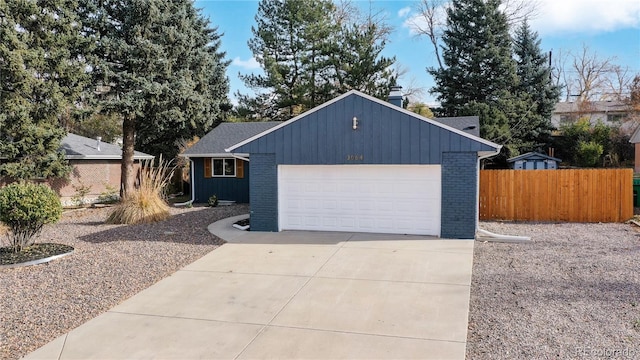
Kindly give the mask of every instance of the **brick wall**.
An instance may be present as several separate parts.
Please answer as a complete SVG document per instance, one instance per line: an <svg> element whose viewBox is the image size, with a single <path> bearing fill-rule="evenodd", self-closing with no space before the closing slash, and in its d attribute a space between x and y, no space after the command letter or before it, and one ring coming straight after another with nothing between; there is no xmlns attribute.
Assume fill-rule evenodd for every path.
<svg viewBox="0 0 640 360"><path fill-rule="evenodd" d="M120 160L70 160L69 162L73 169L69 175L68 179L57 179L49 182L50 186L56 191L61 198L63 205L75 205L72 200L73 196L77 194L80 187L87 187L89 191L84 198L85 203L90 203L95 202L100 195L110 191L109 186L118 193L120 188L120 172L121 174Z"/></svg>
<svg viewBox="0 0 640 360"><path fill-rule="evenodd" d="M251 159L249 163L251 175L250 180L250 190L251 226L251 231L278 231L278 197L277 168L275 154L257 154L251 154Z"/></svg>
<svg viewBox="0 0 640 360"><path fill-rule="evenodd" d="M477 179L477 154L474 152L446 152L442 154L442 203L441 226L441 238L448 238L472 239L475 237L477 205L476 201Z"/></svg>

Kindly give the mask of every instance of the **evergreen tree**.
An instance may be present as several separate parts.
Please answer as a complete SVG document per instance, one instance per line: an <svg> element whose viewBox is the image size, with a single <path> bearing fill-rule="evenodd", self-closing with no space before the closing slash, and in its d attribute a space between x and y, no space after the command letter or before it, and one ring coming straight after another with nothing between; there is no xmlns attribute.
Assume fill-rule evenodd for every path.
<svg viewBox="0 0 640 360"><path fill-rule="evenodd" d="M288 119L351 89L357 89L379 97L386 97L390 88L395 82L395 76L388 70L396 58L385 58L380 55L385 45L382 26L371 19L363 24L345 19L342 12L329 0L310 1L302 0L261 0L255 20L257 24L252 30L254 35L248 45L265 73L260 75L253 74L240 76L247 86L258 93L255 97L239 94L238 115L251 117L257 120L267 119L282 120Z"/></svg>
<svg viewBox="0 0 640 360"><path fill-rule="evenodd" d="M290 118L324 101L329 97L316 84L328 70L328 57L326 52L331 36L335 34L337 25L331 23L328 15L336 9L330 0L309 1L301 0L261 0L255 20L257 24L252 30L254 36L247 44L264 70L264 75L240 75L248 87L258 92L262 89L267 91L270 95L260 94L254 99L239 94L239 99L243 105L260 114L268 113L268 117L275 120Z"/></svg>
<svg viewBox="0 0 640 360"><path fill-rule="evenodd" d="M66 134L60 123L64 117L73 115L87 80L82 54L87 43L81 35L79 21L75 13L78 1L68 0L34 1L6 0L0 3L0 175L18 179L63 177L71 170L59 149L61 140Z"/></svg>
<svg viewBox="0 0 640 360"><path fill-rule="evenodd" d="M105 113L116 113L122 117L123 149L122 175L124 192L133 188L133 165L134 143L141 150L156 155L164 154L166 158L173 158L177 153L180 140L189 140L195 135L202 135L212 128L221 117L221 107L227 103L228 79L224 76L228 62L223 59L224 53L219 52L220 38L216 29L209 28L208 20L203 18L190 1L179 0L84 0L83 17L88 24L86 32L98 44L92 56L93 75L97 82L109 90L99 104L100 109Z"/></svg>
<svg viewBox="0 0 640 360"><path fill-rule="evenodd" d="M370 19L363 24L344 24L340 36L333 53L332 61L335 68L331 75L336 81L328 78L328 83L337 83L338 87L334 92L340 94L350 90L355 89L379 98L386 98L390 91L391 86L396 85L397 76L390 69L395 62L395 57L389 58L380 55L386 44L385 38L379 39L380 26Z"/></svg>
<svg viewBox="0 0 640 360"><path fill-rule="evenodd" d="M539 114L546 123L540 124L541 132L547 132L552 128L551 121L551 115L560 96L560 87L553 84L551 77L551 69L548 63L548 58L540 49L540 41L536 32L533 32L525 19L515 32L514 49L517 73L519 80L517 91L524 93L529 94L535 105L535 113Z"/></svg>
<svg viewBox="0 0 640 360"><path fill-rule="evenodd" d="M443 55L444 68L429 68L428 72L434 77L435 85L431 91L441 103L441 115L450 116L457 116L459 111L467 104L474 102L489 104L498 100L505 90L511 91L517 81L515 66L512 56L510 35L506 15L499 10L500 0L453 0L447 11L447 23L442 39L444 44ZM480 119L486 121L490 119Z"/></svg>

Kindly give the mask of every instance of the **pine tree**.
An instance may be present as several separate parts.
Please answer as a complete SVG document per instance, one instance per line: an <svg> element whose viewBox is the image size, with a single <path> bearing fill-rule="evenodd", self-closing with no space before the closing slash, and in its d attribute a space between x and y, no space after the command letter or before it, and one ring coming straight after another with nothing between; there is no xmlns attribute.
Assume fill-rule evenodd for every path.
<svg viewBox="0 0 640 360"><path fill-rule="evenodd" d="M91 55L94 79L110 90L98 104L102 112L119 114L122 118L123 136L123 151L122 174L124 192L133 188L133 165L134 143L141 150L156 155L164 154L166 158L172 158L177 154L179 142L206 133L221 117L221 108L227 102L228 80L225 75L228 62L223 59L224 53L219 52L220 37L189 1L177 0L84 0L86 6L83 16L87 23L87 34L97 42L96 51Z"/></svg>
<svg viewBox="0 0 640 360"><path fill-rule="evenodd" d="M73 115L88 80L82 55L87 43L81 35L79 21L75 13L77 0L33 1L6 0L0 3L0 175L16 179L64 177L71 170L59 149L61 140L66 134L60 123L64 117Z"/></svg>
<svg viewBox="0 0 640 360"><path fill-rule="evenodd" d="M515 66L512 56L510 35L506 15L499 10L500 0L453 0L447 11L447 24L442 39L444 44L443 55L444 68L429 68L428 72L433 76L436 84L431 90L440 102L442 115L457 116L460 110L467 104L474 102L489 104L498 100L505 90L510 91L517 82ZM489 119L481 119L481 123Z"/></svg>
<svg viewBox="0 0 640 360"><path fill-rule="evenodd" d="M240 76L247 86L258 94L254 97L237 93L239 104L236 114L257 119L285 120L322 103L350 89L357 89L381 97L386 97L395 80L394 74L388 70L396 59L380 56L385 45L384 26L371 20L361 23L341 17L343 13L329 0L310 1L304 0L261 0L255 20L257 24L252 30L254 35L248 45L265 73L260 75L253 74Z"/></svg>
<svg viewBox="0 0 640 360"><path fill-rule="evenodd" d="M532 31L525 19L515 32L514 47L514 51L516 63L517 73L519 80L517 91L529 94L536 105L535 112L541 116L547 123L542 125L548 132L551 128L550 118L555 106L560 96L560 88L553 84L551 77L551 69L549 65L547 56L541 51L540 46L541 41L538 37L537 33Z"/></svg>

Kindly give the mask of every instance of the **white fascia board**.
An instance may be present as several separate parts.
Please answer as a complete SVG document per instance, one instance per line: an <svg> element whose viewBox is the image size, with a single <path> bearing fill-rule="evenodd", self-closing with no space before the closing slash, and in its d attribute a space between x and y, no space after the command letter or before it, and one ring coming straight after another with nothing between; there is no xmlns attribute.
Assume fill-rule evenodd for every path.
<svg viewBox="0 0 640 360"><path fill-rule="evenodd" d="M273 127L230 147L224 150L228 152L233 152L233 150L257 139L279 129L288 125L308 115L332 104L352 94L363 94L355 90L352 90L331 100L318 106L303 113L293 118Z"/></svg>
<svg viewBox="0 0 640 360"><path fill-rule="evenodd" d="M227 153L217 153L195 154L180 154L179 156L187 158L201 158L205 157L216 158L228 158L233 157L231 153L225 152ZM232 154L238 156L248 157L250 155L247 153L238 153L236 154Z"/></svg>
<svg viewBox="0 0 640 360"><path fill-rule="evenodd" d="M109 155L66 155L64 159L71 160L121 160L122 158L121 156ZM151 160L155 158L154 156L150 155L144 155L142 156L134 156L134 160Z"/></svg>
<svg viewBox="0 0 640 360"><path fill-rule="evenodd" d="M475 141L494 148L499 151L503 146L473 135L449 126L432 119L427 118L400 107L399 107L388 102L363 93L356 90L350 90L350 91L327 102L305 112L293 118L241 142L226 149L227 152L232 152L233 150L257 139L292 123L308 115L332 104L352 94L355 94L389 108L395 111L398 111L422 121L424 121L452 132Z"/></svg>

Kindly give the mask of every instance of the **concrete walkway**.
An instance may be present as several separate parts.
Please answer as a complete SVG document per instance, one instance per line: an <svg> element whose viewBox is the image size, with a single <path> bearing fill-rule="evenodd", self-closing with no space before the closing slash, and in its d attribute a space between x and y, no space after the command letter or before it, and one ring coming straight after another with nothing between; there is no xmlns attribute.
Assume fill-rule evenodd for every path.
<svg viewBox="0 0 640 360"><path fill-rule="evenodd" d="M464 359L466 340L473 251L473 240L447 240L414 236L296 231L276 233L242 232L231 227L237 216L210 225L209 230L229 242L133 297L28 355L27 359L369 359L377 358Z"/></svg>

